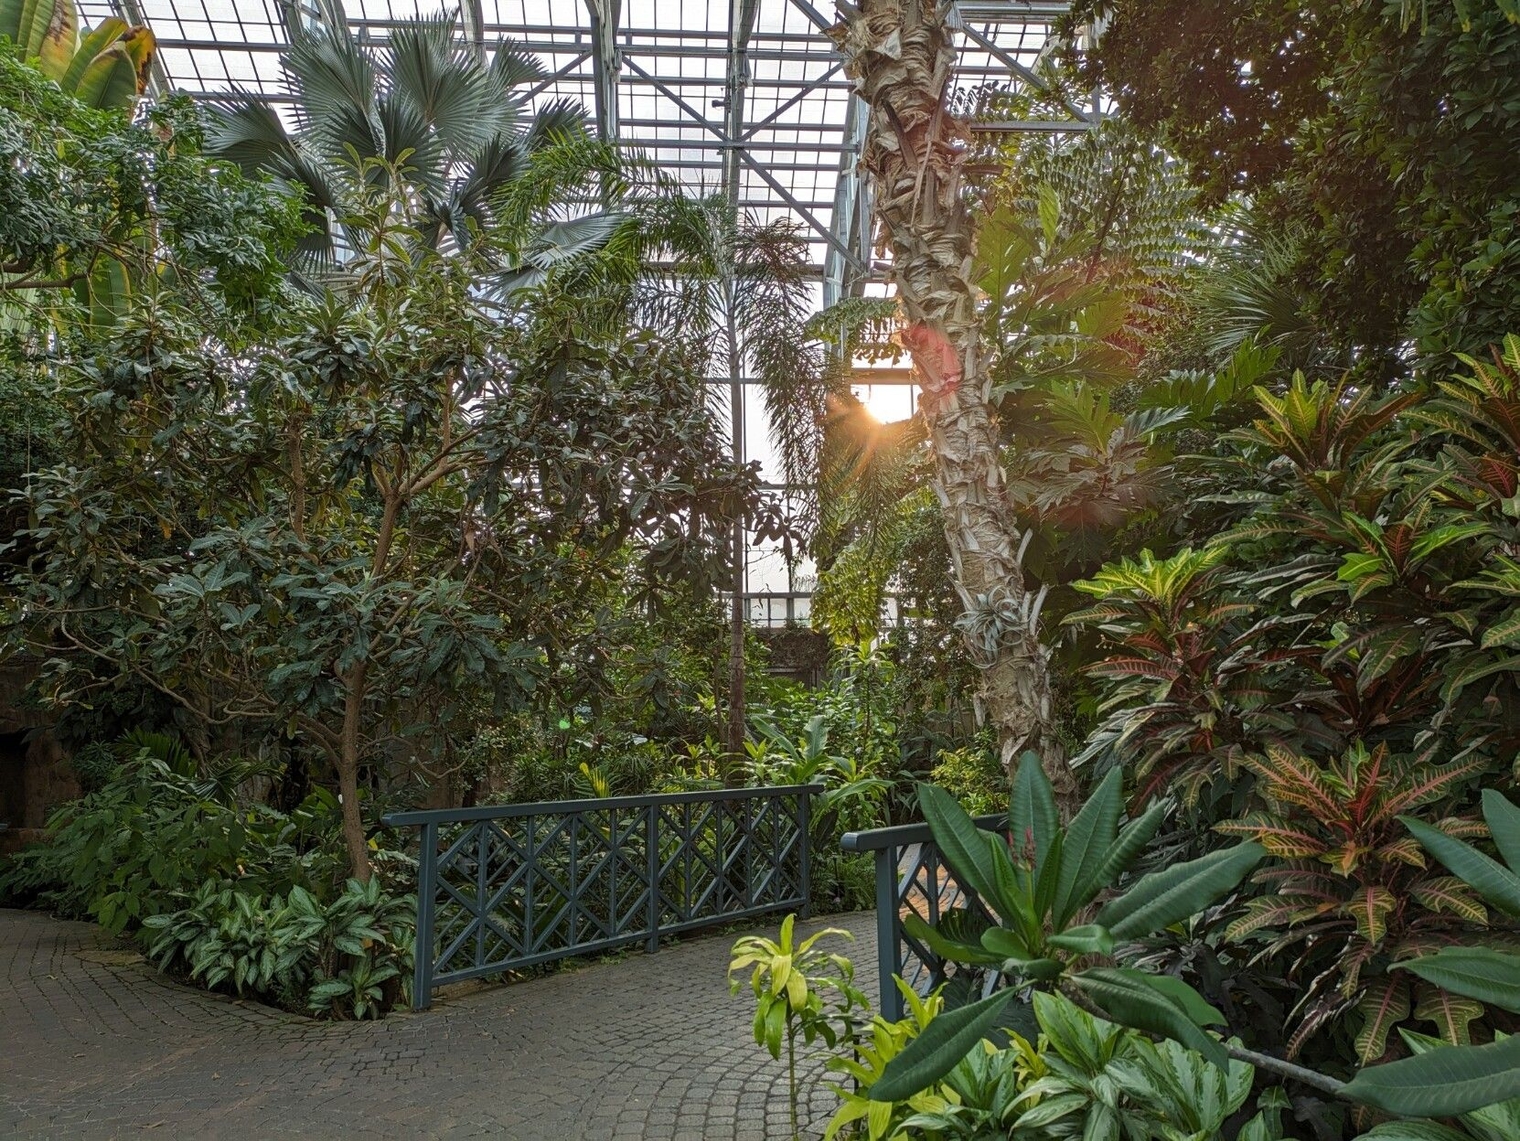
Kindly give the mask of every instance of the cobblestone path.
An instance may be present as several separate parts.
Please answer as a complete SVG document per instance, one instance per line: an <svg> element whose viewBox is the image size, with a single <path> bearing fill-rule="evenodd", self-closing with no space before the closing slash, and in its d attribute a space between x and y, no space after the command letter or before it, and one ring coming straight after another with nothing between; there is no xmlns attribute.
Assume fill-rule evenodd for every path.
<svg viewBox="0 0 1520 1141"><path fill-rule="evenodd" d="M0 1137L331 1138L491 1137L532 1141L653 1138L669 1141L757 1141L788 1136L784 1070L750 1041L748 996L729 996L724 976L732 934L694 938L649 955L636 952L519 984L441 997L427 1014L398 1014L378 1023L320 1023L190 989L163 978L97 928L29 912L0 910ZM869 982L875 955L872 915L859 914L804 925L848 927L857 937L848 950ZM812 1137L820 1134L831 1095L818 1088L811 1096Z"/></svg>

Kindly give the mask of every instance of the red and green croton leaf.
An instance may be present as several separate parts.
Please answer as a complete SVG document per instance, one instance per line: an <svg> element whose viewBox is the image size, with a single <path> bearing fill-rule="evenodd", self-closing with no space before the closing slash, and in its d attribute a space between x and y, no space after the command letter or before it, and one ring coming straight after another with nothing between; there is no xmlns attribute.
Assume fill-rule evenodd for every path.
<svg viewBox="0 0 1520 1141"><path fill-rule="evenodd" d="M1438 987L1428 985L1420 987L1418 1000L1414 1013L1417 1019L1433 1022L1441 1038L1454 1045L1468 1045L1472 1042L1468 1024L1484 1015L1484 1006L1475 999L1455 995Z"/></svg>
<svg viewBox="0 0 1520 1141"><path fill-rule="evenodd" d="M1387 933L1387 917L1397 908L1397 900L1388 888L1378 885L1367 885L1356 890L1345 906L1354 919L1358 933L1370 943L1379 943Z"/></svg>
<svg viewBox="0 0 1520 1141"><path fill-rule="evenodd" d="M1389 1034L1397 1024L1409 1016L1411 1008L1409 987L1404 979L1393 976L1385 976L1370 983L1357 1004L1357 1010L1363 1017L1362 1027L1355 1039L1357 1059L1362 1066L1381 1060L1386 1053Z"/></svg>

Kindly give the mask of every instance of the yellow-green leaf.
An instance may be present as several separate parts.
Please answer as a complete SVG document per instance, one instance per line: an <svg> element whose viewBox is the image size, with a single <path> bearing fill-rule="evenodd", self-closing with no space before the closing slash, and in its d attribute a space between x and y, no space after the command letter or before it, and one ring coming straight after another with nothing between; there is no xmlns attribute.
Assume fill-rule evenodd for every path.
<svg viewBox="0 0 1520 1141"><path fill-rule="evenodd" d="M1397 901L1388 889L1377 885L1371 885L1357 890L1346 905L1353 918L1360 935L1370 943L1380 942L1386 933L1386 917L1397 907Z"/></svg>

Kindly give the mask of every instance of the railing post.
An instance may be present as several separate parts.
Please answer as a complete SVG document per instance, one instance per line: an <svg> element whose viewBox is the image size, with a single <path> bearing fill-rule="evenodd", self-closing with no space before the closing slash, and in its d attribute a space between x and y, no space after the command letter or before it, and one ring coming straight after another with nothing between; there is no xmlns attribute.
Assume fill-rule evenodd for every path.
<svg viewBox="0 0 1520 1141"><path fill-rule="evenodd" d="M895 845L889 845L874 852L875 866L879 988L881 1015L889 1021L896 1021L904 1017L902 998L893 979L901 971L897 888L898 850Z"/></svg>
<svg viewBox="0 0 1520 1141"><path fill-rule="evenodd" d="M659 920L661 912L659 901L659 886L661 861L657 830L659 815L659 805L652 803L647 806L646 829L646 877L648 889L647 916L648 937L645 947L649 953L657 952L659 944Z"/></svg>
<svg viewBox="0 0 1520 1141"><path fill-rule="evenodd" d="M800 870L802 901L800 912L803 919L811 918L811 804L812 788L805 788L798 794L799 800L800 854L801 865Z"/></svg>
<svg viewBox="0 0 1520 1141"><path fill-rule="evenodd" d="M422 826L419 851L417 899L418 914L414 940L413 1010L422 1010L431 1006L435 948L433 934L436 895L437 823L427 823Z"/></svg>

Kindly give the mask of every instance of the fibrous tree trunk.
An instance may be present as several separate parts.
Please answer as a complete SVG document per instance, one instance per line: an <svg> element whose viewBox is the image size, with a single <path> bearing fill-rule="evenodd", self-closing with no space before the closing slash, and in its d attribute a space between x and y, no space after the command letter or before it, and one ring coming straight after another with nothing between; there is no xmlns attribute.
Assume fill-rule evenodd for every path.
<svg viewBox="0 0 1520 1141"><path fill-rule="evenodd" d="M874 177L875 213L892 256L894 278L905 326L902 339L912 358L935 464L935 486L944 514L946 536L964 609L964 638L981 676L980 708L999 733L1005 767L1025 749L1037 752L1064 808L1069 812L1079 791L1056 730L1047 658L1037 634L1038 600L1026 589L1021 566L1021 532L1008 499L999 459L999 435L990 404L990 355L981 338L975 275L975 230L962 179L968 131L946 106L956 54L948 25L949 5L929 0L862 0L859 7L839 3L847 19L830 32L846 58L846 69L870 112L861 164Z"/></svg>

